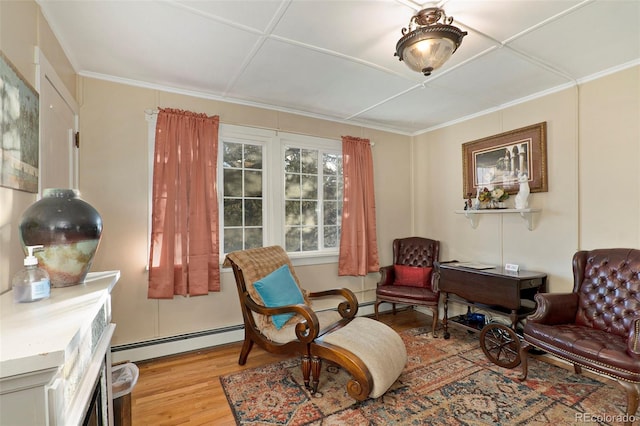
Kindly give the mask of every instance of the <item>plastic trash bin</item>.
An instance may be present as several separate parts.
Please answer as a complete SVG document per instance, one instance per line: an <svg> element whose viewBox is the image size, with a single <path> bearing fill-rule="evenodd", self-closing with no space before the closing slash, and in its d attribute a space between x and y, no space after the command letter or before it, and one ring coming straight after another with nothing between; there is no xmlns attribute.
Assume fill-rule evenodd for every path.
<svg viewBox="0 0 640 426"><path fill-rule="evenodd" d="M137 382L139 374L138 367L132 363L124 363L112 367L112 392L114 411L114 426L131 426L131 393Z"/></svg>

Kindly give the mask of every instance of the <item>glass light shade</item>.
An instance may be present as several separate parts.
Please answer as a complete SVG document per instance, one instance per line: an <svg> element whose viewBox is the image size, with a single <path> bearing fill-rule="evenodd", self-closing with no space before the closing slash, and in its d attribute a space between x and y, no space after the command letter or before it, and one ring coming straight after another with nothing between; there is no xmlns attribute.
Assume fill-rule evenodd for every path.
<svg viewBox="0 0 640 426"><path fill-rule="evenodd" d="M432 71L441 67L452 55L456 49L456 45L452 40L445 38L430 38L426 39L417 40L413 43L406 46L402 52L402 59L409 68L417 72L421 72L428 76Z"/></svg>
<svg viewBox="0 0 640 426"><path fill-rule="evenodd" d="M411 69L429 76L433 70L440 68L453 54L460 45L467 33L454 26L450 25L454 18L447 18L443 10L436 7L420 10L410 21L409 27L402 29L403 37L397 42L395 55ZM438 23L441 19L445 23Z"/></svg>

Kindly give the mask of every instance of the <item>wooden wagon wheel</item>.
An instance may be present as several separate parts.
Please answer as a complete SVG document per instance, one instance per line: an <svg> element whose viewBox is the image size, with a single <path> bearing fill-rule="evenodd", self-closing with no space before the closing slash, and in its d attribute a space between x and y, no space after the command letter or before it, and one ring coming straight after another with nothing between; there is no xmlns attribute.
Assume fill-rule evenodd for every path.
<svg viewBox="0 0 640 426"><path fill-rule="evenodd" d="M521 361L519 353L520 347L520 339L512 328L502 324L496 323L491 323L484 326L480 334L480 345L487 358L500 367L509 368L513 368L519 365Z"/></svg>

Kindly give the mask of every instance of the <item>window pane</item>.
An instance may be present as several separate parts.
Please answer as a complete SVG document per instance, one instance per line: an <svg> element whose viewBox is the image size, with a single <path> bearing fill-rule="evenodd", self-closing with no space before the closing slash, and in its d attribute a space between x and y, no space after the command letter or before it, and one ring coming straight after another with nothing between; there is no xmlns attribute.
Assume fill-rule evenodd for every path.
<svg viewBox="0 0 640 426"><path fill-rule="evenodd" d="M242 170L236 169L224 169L223 175L224 183L224 197L242 197Z"/></svg>
<svg viewBox="0 0 640 426"><path fill-rule="evenodd" d="M300 198L301 194L300 183L300 174L286 174L285 179L285 198L289 199L294 198Z"/></svg>
<svg viewBox="0 0 640 426"><path fill-rule="evenodd" d="M324 175L335 175L342 170L341 155L337 154L331 154L325 153L323 156L323 171Z"/></svg>
<svg viewBox="0 0 640 426"><path fill-rule="evenodd" d="M338 225L338 203L334 201L325 201L323 204L324 213L323 220L324 225Z"/></svg>
<svg viewBox="0 0 640 426"><path fill-rule="evenodd" d="M244 171L245 180L244 178L245 186L244 196L249 197L262 197L262 172L258 171Z"/></svg>
<svg viewBox="0 0 640 426"><path fill-rule="evenodd" d="M318 216L317 207L318 203L315 201L302 201L302 224L309 226L310 225L318 225Z"/></svg>
<svg viewBox="0 0 640 426"><path fill-rule="evenodd" d="M237 168L242 166L242 144L232 143L225 142L223 146L223 167L233 167Z"/></svg>
<svg viewBox="0 0 640 426"><path fill-rule="evenodd" d="M311 176L301 175L301 182L302 192L300 197L304 199L318 199L318 189L317 176Z"/></svg>
<svg viewBox="0 0 640 426"><path fill-rule="evenodd" d="M324 248L337 248L339 243L338 238L338 226L324 226Z"/></svg>
<svg viewBox="0 0 640 426"><path fill-rule="evenodd" d="M302 163L302 167L301 172L307 174L318 174L318 150L308 150L304 149L302 152L302 157L301 159Z"/></svg>
<svg viewBox="0 0 640 426"><path fill-rule="evenodd" d="M285 172L292 172L299 173L301 169L300 168L300 149L296 148L287 148L285 152Z"/></svg>
<svg viewBox="0 0 640 426"><path fill-rule="evenodd" d="M225 227L224 232L224 252L227 253L243 249L243 229L229 229Z"/></svg>
<svg viewBox="0 0 640 426"><path fill-rule="evenodd" d="M262 169L262 162L263 164L262 155L262 147L258 145L245 145L245 150L244 167L250 169Z"/></svg>
<svg viewBox="0 0 640 426"><path fill-rule="evenodd" d="M285 221L286 225L301 225L301 205L300 201L285 201Z"/></svg>
<svg viewBox="0 0 640 426"><path fill-rule="evenodd" d="M242 199L224 199L224 223L225 227L232 226L242 226Z"/></svg>
<svg viewBox="0 0 640 426"><path fill-rule="evenodd" d="M302 227L302 251L309 251L318 250L318 227Z"/></svg>
<svg viewBox="0 0 640 426"><path fill-rule="evenodd" d="M324 200L336 200L338 195L338 191L337 176L325 176L323 184L323 196Z"/></svg>
<svg viewBox="0 0 640 426"><path fill-rule="evenodd" d="M300 228L296 227L287 227L285 235L285 250L288 252L298 252L301 250L300 246L301 242L300 233Z"/></svg>
<svg viewBox="0 0 640 426"><path fill-rule="evenodd" d="M247 199L244 204L245 218L245 226L262 226L262 199Z"/></svg>
<svg viewBox="0 0 640 426"><path fill-rule="evenodd" d="M262 228L248 228L245 232L245 249L262 247L263 245L262 234L263 236Z"/></svg>

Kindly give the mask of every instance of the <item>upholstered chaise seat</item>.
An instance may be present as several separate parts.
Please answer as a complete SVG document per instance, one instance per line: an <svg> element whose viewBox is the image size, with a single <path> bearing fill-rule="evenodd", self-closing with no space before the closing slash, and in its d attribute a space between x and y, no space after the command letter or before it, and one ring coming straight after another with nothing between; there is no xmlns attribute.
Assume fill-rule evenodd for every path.
<svg viewBox="0 0 640 426"><path fill-rule="evenodd" d="M284 354L298 354L302 357L301 367L305 385L314 393L318 390L322 359L345 369L352 377L347 386L348 393L357 400L379 397L386 392L399 376L407 361L406 349L401 337L388 326L369 318L355 317L358 310L358 302L354 294L348 289L335 289L309 293L299 286L299 280L288 256L282 247L272 246L228 253L224 265L233 267L244 321L245 333L244 343L239 358L239 364L244 365L255 342L268 352ZM335 310L317 311L313 310L312 299L326 297L343 299ZM288 302L289 292L299 299ZM276 299L286 302L273 304Z"/></svg>

